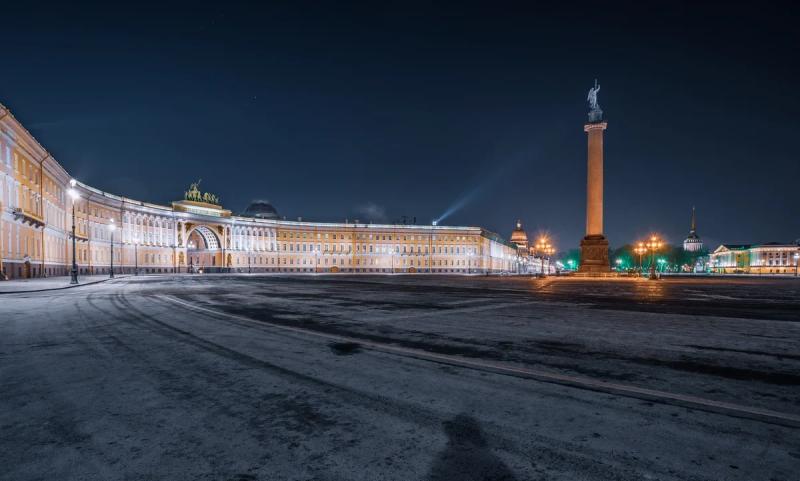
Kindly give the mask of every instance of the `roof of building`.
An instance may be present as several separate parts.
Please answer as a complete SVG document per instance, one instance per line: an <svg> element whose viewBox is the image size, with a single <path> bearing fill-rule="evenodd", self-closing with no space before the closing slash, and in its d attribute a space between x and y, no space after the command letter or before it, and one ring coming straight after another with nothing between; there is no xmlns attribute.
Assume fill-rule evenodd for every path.
<svg viewBox="0 0 800 481"><path fill-rule="evenodd" d="M279 215L274 206L267 201L263 200L254 200L247 208L242 215L246 217L251 217L263 219L279 219Z"/></svg>
<svg viewBox="0 0 800 481"><path fill-rule="evenodd" d="M734 251L740 251L763 248L775 248L796 249L800 248L796 243L768 242L767 243L755 244L721 244L714 252L719 252L723 250Z"/></svg>
<svg viewBox="0 0 800 481"><path fill-rule="evenodd" d="M750 244L722 244L721 247L723 247L729 250L744 250L749 249L754 246Z"/></svg>

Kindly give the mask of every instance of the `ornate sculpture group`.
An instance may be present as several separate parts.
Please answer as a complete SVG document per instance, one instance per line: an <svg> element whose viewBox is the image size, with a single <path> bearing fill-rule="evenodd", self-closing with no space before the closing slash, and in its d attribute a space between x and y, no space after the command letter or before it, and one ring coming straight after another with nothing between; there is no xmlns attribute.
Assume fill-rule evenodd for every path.
<svg viewBox="0 0 800 481"><path fill-rule="evenodd" d="M207 192L203 193L199 190L199 185L202 180L198 180L197 182L190 184L189 190L185 192L184 198L189 201L200 202L217 205L220 205L219 198L215 195Z"/></svg>

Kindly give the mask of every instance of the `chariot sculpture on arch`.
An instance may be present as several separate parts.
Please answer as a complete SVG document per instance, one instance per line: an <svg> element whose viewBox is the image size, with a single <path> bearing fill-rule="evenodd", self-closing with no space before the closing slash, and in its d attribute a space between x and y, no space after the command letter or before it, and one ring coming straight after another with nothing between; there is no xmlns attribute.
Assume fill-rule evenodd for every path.
<svg viewBox="0 0 800 481"><path fill-rule="evenodd" d="M190 184L189 190L185 194L185 200L195 201L202 202L202 197L201 193L199 189L199 185L201 181L201 179L196 182Z"/></svg>
<svg viewBox="0 0 800 481"><path fill-rule="evenodd" d="M202 178L196 182L190 184L189 190L185 192L185 200L197 202L201 202L210 204L219 205L219 198L215 195L208 192L202 193L199 188Z"/></svg>

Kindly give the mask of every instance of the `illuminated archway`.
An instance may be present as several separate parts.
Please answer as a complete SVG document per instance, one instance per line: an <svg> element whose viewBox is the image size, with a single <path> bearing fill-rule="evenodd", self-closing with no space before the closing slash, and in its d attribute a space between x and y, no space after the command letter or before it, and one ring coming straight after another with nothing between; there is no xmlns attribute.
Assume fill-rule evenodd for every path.
<svg viewBox="0 0 800 481"><path fill-rule="evenodd" d="M198 225L191 229L187 234L187 246L194 249L217 250L220 248L220 244L219 239L212 229L204 225ZM203 244L203 248L194 240L197 239L202 240ZM191 246L194 241L194 247Z"/></svg>
<svg viewBox="0 0 800 481"><path fill-rule="evenodd" d="M219 237L212 228L205 225L197 225L188 230L186 238L186 246L187 262L186 266L190 272L208 272L219 269L222 265L222 256L221 243Z"/></svg>

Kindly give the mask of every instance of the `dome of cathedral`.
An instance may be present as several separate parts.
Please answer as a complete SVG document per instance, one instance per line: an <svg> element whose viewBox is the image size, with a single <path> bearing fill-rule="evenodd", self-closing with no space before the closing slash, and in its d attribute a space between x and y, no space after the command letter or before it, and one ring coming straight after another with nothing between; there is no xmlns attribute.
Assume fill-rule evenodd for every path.
<svg viewBox="0 0 800 481"><path fill-rule="evenodd" d="M268 201L260 200L256 200L251 203L244 212L242 216L264 219L279 219L279 215L276 209Z"/></svg>
<svg viewBox="0 0 800 481"><path fill-rule="evenodd" d="M512 233L510 240L511 242L520 246L527 246L528 242L527 234L522 227L521 221L517 220L516 227Z"/></svg>

